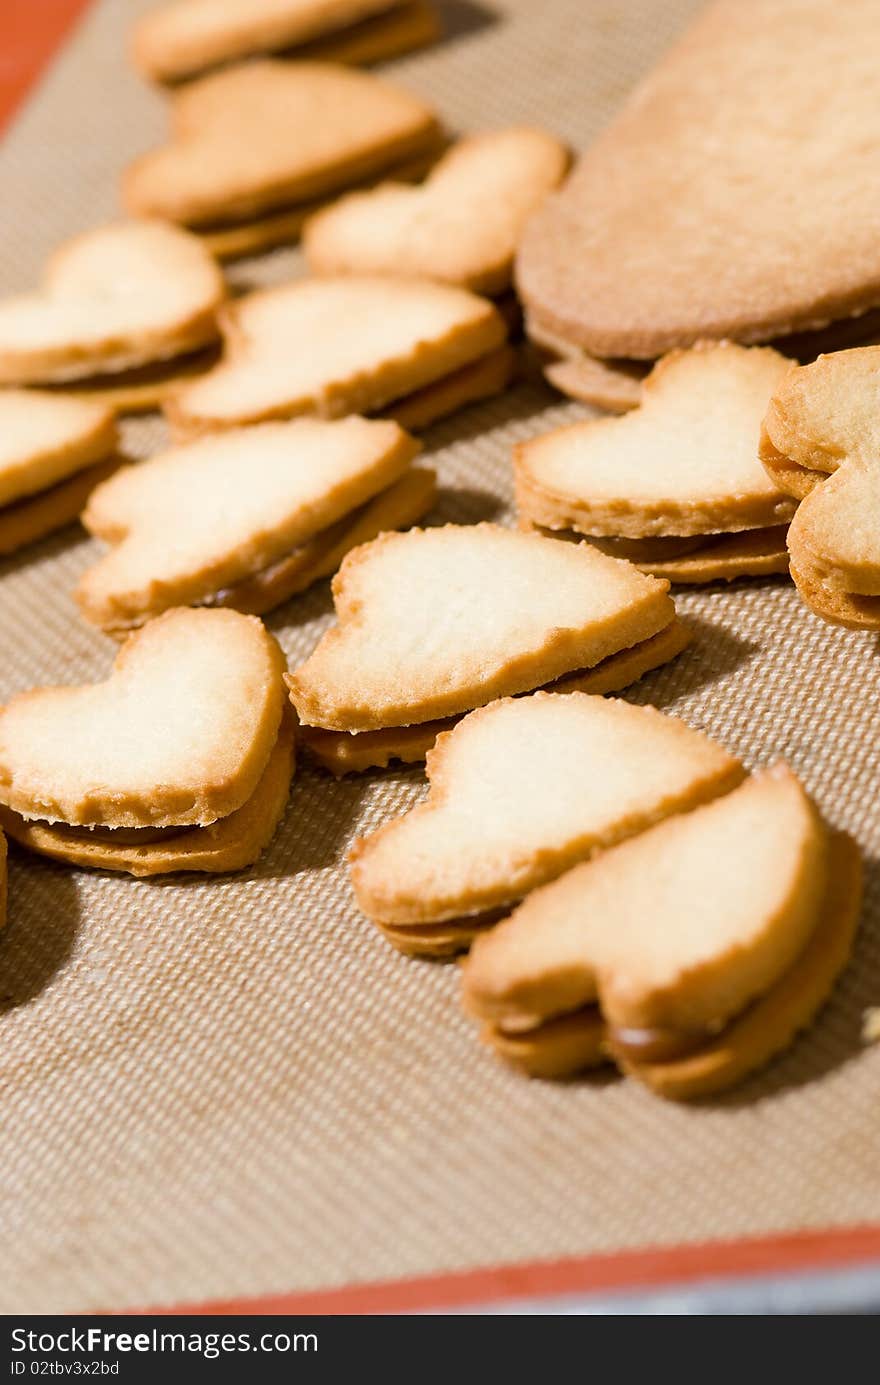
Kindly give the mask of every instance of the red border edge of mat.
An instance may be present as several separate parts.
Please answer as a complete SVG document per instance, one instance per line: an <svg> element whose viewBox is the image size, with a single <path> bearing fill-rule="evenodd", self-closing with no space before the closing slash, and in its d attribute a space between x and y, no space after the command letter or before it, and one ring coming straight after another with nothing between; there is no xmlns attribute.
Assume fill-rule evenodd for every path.
<svg viewBox="0 0 880 1385"><path fill-rule="evenodd" d="M150 1313L207 1315L358 1314L412 1312L578 1294L627 1290L687 1283L699 1280L839 1268L880 1259L880 1228L878 1224L618 1252L550 1261L526 1262L399 1280L145 1310ZM93 0L35 0L24 19L4 36L8 61L0 85L0 133L6 128L76 21L89 7Z"/></svg>
<svg viewBox="0 0 880 1385"><path fill-rule="evenodd" d="M142 1310L150 1314L193 1315L360 1315L423 1312L537 1299L675 1286L701 1281L837 1269L880 1261L880 1223L649 1248L546 1261L516 1263L388 1281L348 1285L321 1290L285 1293Z"/></svg>
<svg viewBox="0 0 880 1385"><path fill-rule="evenodd" d="M31 0L30 4L11 11L3 16L3 63L0 75L0 136L4 132L75 23L91 5L92 0Z"/></svg>

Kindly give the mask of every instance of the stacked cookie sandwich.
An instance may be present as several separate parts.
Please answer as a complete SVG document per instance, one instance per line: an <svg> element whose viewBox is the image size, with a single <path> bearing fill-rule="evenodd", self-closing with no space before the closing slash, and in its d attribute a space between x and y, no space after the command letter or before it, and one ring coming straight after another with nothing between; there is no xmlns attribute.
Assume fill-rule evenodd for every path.
<svg viewBox="0 0 880 1385"><path fill-rule="evenodd" d="M485 524L387 534L349 554L332 584L339 625L324 634L313 653L287 680L306 746L334 774L386 765L393 759L418 762L456 718L497 698L537 690L610 692L621 689L679 653L689 640L686 630L677 622L667 583L641 574L628 562L603 555L585 545L570 545Z"/></svg>
<svg viewBox="0 0 880 1385"><path fill-rule="evenodd" d="M413 95L373 75L332 64L265 60L230 68L187 85L172 97L172 136L170 144L145 155L129 167L124 179L124 199L131 212L175 221L198 232L205 245L221 258L250 253L297 238L306 216L329 199L354 186L371 183L384 176L417 176L427 169L443 143L434 111Z"/></svg>

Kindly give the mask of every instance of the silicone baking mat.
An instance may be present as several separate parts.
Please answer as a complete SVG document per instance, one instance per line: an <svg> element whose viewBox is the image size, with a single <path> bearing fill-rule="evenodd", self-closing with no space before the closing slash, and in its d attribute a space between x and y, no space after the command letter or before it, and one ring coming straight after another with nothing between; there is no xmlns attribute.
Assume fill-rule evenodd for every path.
<svg viewBox="0 0 880 1385"><path fill-rule="evenodd" d="M784 754L833 822L855 834L867 856L867 895L858 951L820 1022L765 1073L725 1098L690 1109L664 1104L636 1085L607 1076L557 1087L526 1081L492 1060L459 1010L456 967L409 962L392 951L353 905L343 860L351 839L415 803L426 791L418 770L335 781L303 765L296 776L286 820L258 868L237 877L146 882L75 871L12 852L9 926L0 943L0 1157L4 1259L0 1310L48 1312L201 1303L403 1307L698 1273L862 1258L880 1249L877 1150L880 1047L861 1044L862 1011L880 1001L880 825L877 810L880 665L874 637L835 629L810 616L787 583L778 580L681 593L677 605L697 628L695 647L629 693L704 727L755 766ZM434 102L454 130L521 121L541 122L582 148L697 6L687 0L486 0L444 4L445 40L384 70ZM0 156L0 291L34 283L45 255L64 237L118 214L118 175L126 161L164 136L163 102L127 65L126 34L142 2L99 0L86 11L8 131ZM116 647L79 618L69 593L97 550L74 528L0 567L0 698L33 684L100 678ZM425 446L444 483L436 519L509 518L511 444L585 412L537 384L523 385L430 431ZM323 584L268 618L294 664L330 622L329 584ZM232 269L236 284L277 282L301 270L288 250ZM126 446L144 456L164 441L158 420L125 424ZM410 1289L361 1289L361 1285L412 1278ZM575 1256L568 1269L534 1265Z"/></svg>

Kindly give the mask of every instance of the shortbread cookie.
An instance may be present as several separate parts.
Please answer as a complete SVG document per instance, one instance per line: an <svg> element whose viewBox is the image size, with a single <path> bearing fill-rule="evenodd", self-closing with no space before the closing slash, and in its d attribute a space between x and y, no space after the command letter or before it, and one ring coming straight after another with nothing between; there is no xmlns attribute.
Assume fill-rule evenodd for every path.
<svg viewBox="0 0 880 1385"><path fill-rule="evenodd" d="M671 818L583 864L532 894L511 916L475 943L464 970L465 1007L486 1023L485 1038L530 1071L551 1070L555 1077L596 1060L596 1018L605 1023L604 1050L626 1071L666 1097L682 1099L708 1095L738 1081L786 1047L818 1011L849 954L861 903L861 862L851 839L828 831L793 773L779 764L712 803ZM567 1017L569 1068L557 1025ZM574 1041L582 1022L582 1053Z"/></svg>
<svg viewBox="0 0 880 1385"><path fill-rule="evenodd" d="M144 463L124 468L93 493L82 519L88 531L114 545L81 579L75 595L85 616L109 631L126 630L173 606L234 604L237 584L252 592L256 581L267 596L278 594L280 568L292 562L300 575L320 570L328 557L358 542L350 533L362 518L361 511L403 479L419 445L393 422L352 417L332 422L313 418L265 424L207 437L166 451Z"/></svg>
<svg viewBox="0 0 880 1385"><path fill-rule="evenodd" d="M254 255L275 247L297 242L308 219L335 201L333 197L323 196L232 223L198 227L196 232L202 244L219 260L226 261ZM392 171L396 182L417 182L426 175L448 143L438 130L435 140L426 144L415 157L395 164ZM376 182L374 174L350 186L374 187Z"/></svg>
<svg viewBox="0 0 880 1385"><path fill-rule="evenodd" d="M562 191L551 196L526 228L518 259L517 282L530 314L544 326L595 356L650 359L708 336L756 343L847 317L880 304L880 266L876 230L880 209L880 185L867 154L880 134L880 115L874 82L878 58L876 11L866 0L838 0L831 14L824 0L718 0L699 15L682 39L634 91L622 110L584 156Z"/></svg>
<svg viewBox="0 0 880 1385"><path fill-rule="evenodd" d="M372 41L371 56L360 61L372 61L431 40L418 38L401 49L398 35L426 10L432 20L430 35L435 37L439 27L427 7L413 4L411 0L231 0L174 0L148 12L135 27L132 48L136 64L148 77L161 82L176 82L197 76L211 68L258 55L285 51L297 56L302 48L312 51L319 45L340 60L335 53Z"/></svg>
<svg viewBox="0 0 880 1385"><path fill-rule="evenodd" d="M436 42L443 32L441 19L431 0L398 0L393 9L363 20L344 29L314 40L294 50L294 55L305 59L363 66L384 62Z"/></svg>
<svg viewBox="0 0 880 1385"><path fill-rule="evenodd" d="M356 841L350 856L353 888L361 909L406 951L437 954L438 924L451 952L466 946L478 917L514 902L579 862L671 814L689 809L731 789L745 774L739 762L704 735L651 708L633 706L620 700L574 693L567 695L540 693L495 702L466 716L427 753L430 798L401 818Z"/></svg>
<svg viewBox="0 0 880 1385"><path fill-rule="evenodd" d="M674 626L675 614L666 583L641 575L630 564L600 555L586 546L567 545L485 524L387 534L349 554L333 582L339 624L325 634L308 660L287 681L302 726L345 735L387 730L394 746L401 730L462 714L499 697L529 691L599 667L603 661L645 645ZM374 746L374 763L383 764L380 746ZM649 667L670 657L664 650Z"/></svg>
<svg viewBox="0 0 880 1385"><path fill-rule="evenodd" d="M310 219L304 231L304 249L311 271L322 274L349 273L403 275L433 278L494 296L509 287L514 253L525 221L565 174L569 156L561 142L543 131L522 126L463 138L441 159L422 187L413 188L386 183L370 191L352 194Z"/></svg>
<svg viewBox="0 0 880 1385"><path fill-rule="evenodd" d="M670 354L656 366L643 385L641 406L620 418L582 421L530 440L515 449L516 495L521 518L545 531L586 537L607 551L633 560L641 569L677 581L711 580L787 570L787 557L781 527L794 515L795 503L767 475L757 456L757 442L767 401L790 370L790 362L770 348L745 348L727 342Z"/></svg>
<svg viewBox="0 0 880 1385"><path fill-rule="evenodd" d="M160 222L136 221L109 225L74 239L51 258L41 290L0 300L0 384L79 385L102 390L102 402L112 403L114 384L121 384L119 409L125 406L126 371L162 362L169 380L174 380L178 361L217 339L216 312L226 294L223 279L211 255L188 233ZM163 389L161 375L153 383L153 399Z"/></svg>
<svg viewBox="0 0 880 1385"><path fill-rule="evenodd" d="M92 489L115 470L121 461L116 452L118 436L112 412L105 408L41 391L0 389L0 554L8 554L76 519Z"/></svg>
<svg viewBox="0 0 880 1385"><path fill-rule="evenodd" d="M108 681L93 686L42 688L17 695L0 713L0 801L23 817L79 827L142 828L206 826L239 810L255 791L277 739L283 704L283 655L259 620L230 611L174 610L163 615L129 638L118 654Z"/></svg>
<svg viewBox="0 0 880 1385"><path fill-rule="evenodd" d="M880 398L880 347L874 346L824 356L811 365L793 369L781 383L767 410L760 445L760 456L773 482L801 501L788 533L792 575L806 602L824 619L853 628L880 629L880 518L880 432L877 409Z"/></svg>
<svg viewBox="0 0 880 1385"><path fill-rule="evenodd" d="M365 277L301 279L280 287L254 292L232 303L219 315L226 348L219 366L191 386L179 391L166 407L176 432L187 435L298 414L318 414L326 418L398 408L424 387L438 384L466 366L476 366L505 343L505 322L490 302L466 291L428 281Z"/></svg>
<svg viewBox="0 0 880 1385"><path fill-rule="evenodd" d="M172 98L173 142L136 160L124 177L124 196L127 206L136 213L159 216L190 226L233 223L333 194L370 175L381 176L397 163L414 157L436 141L438 126L433 112L420 99L370 74L325 63L261 61L232 68L186 86Z"/></svg>
<svg viewBox="0 0 880 1385"><path fill-rule="evenodd" d="M254 792L238 809L208 825L152 832L148 829L74 828L62 824L28 820L0 804L0 823L12 838L28 849L78 867L119 871L140 877L183 871L220 873L238 870L256 861L270 842L287 805L294 766L294 720L289 711L283 715L279 733Z"/></svg>

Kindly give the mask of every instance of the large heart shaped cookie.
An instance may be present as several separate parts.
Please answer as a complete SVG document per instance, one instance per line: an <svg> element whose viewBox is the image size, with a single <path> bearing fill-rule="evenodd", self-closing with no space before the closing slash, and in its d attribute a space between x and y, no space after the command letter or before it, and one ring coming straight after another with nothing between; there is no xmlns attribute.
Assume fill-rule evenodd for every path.
<svg viewBox="0 0 880 1385"><path fill-rule="evenodd" d="M860 860L853 842L830 834L795 777L782 765L752 778L725 797L664 822L582 865L531 895L510 918L477 941L464 968L466 1007L488 1023L487 1039L527 1067L533 1060L559 1075L583 1062L573 1042L579 1024L595 1040L598 1016L607 1027L604 1045L621 1066L668 1097L693 1097L728 1086L784 1048L821 1005L849 953L860 905Z"/></svg>
<svg viewBox="0 0 880 1385"><path fill-rule="evenodd" d="M45 688L19 694L0 713L0 802L24 817L76 825L135 828L209 824L236 811L251 797L264 771L277 736L283 705L283 655L259 620L229 611L175 610L155 620L125 643L106 682L88 686Z"/></svg>
<svg viewBox="0 0 880 1385"><path fill-rule="evenodd" d="M685 35L633 93L617 117L588 150L562 192L551 197L526 228L518 259L517 281L530 314L537 322L596 356L650 358L707 337L759 342L826 323L880 304L880 170L874 153L880 134L880 32L873 0L719 0L702 11Z"/></svg>
<svg viewBox="0 0 880 1385"><path fill-rule="evenodd" d="M177 356L217 339L215 313L225 295L224 280L215 262L194 236L159 222L136 221L109 225L83 235L63 246L49 262L41 290L0 300L0 383L59 383L114 372Z"/></svg>
<svg viewBox="0 0 880 1385"><path fill-rule="evenodd" d="M137 160L124 175L124 197L128 208L141 215L159 216L191 226L244 219L275 207L325 196L413 156L437 138L437 124L433 112L416 97L372 75L325 63L292 63L264 61L234 67L189 85L173 97L173 142Z"/></svg>
<svg viewBox="0 0 880 1385"><path fill-rule="evenodd" d="M569 160L563 144L545 132L524 126L472 136L459 142L440 161L422 186L414 188L388 183L369 191L352 194L311 218L304 229L304 249L312 272L411 275L437 279L489 294L499 293L509 285L514 252L525 220L564 175Z"/></svg>
<svg viewBox="0 0 880 1385"><path fill-rule="evenodd" d="M792 370L771 400L764 420L760 456L773 481L802 501L787 533L792 575L807 603L827 620L854 628L880 629L880 369L880 347L867 347L824 356L812 364Z"/></svg>

